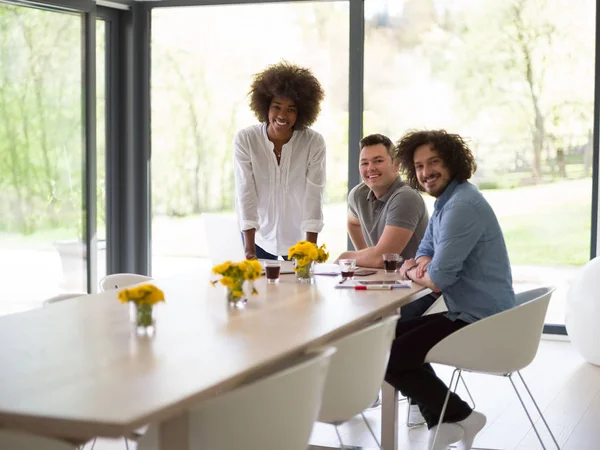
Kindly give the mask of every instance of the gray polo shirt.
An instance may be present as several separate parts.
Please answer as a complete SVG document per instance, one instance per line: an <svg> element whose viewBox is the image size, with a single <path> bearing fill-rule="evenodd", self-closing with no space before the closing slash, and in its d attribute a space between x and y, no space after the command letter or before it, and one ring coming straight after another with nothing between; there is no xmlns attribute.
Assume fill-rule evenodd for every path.
<svg viewBox="0 0 600 450"><path fill-rule="evenodd" d="M360 183L351 190L348 197L349 209L352 214L359 219L363 235L368 246L373 247L378 243L386 225L400 227L414 232L401 254L405 259L414 258L429 221L427 209L421 194L405 183L398 177L388 190L381 198L377 199L374 194L365 183Z"/></svg>

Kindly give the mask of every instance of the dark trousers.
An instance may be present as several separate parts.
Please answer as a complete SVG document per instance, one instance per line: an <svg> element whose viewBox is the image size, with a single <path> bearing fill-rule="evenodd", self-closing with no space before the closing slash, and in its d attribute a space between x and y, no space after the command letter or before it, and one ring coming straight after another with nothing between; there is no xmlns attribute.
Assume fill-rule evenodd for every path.
<svg viewBox="0 0 600 450"><path fill-rule="evenodd" d="M423 315L431 306L437 299L441 295L433 293L420 298L405 305L400 308L400 321L404 321L419 317Z"/></svg>
<svg viewBox="0 0 600 450"><path fill-rule="evenodd" d="M269 253L257 245L255 245L256 251L256 255L257 259L272 260L277 260L279 256ZM282 258L287 261L288 259L287 255L282 255Z"/></svg>
<svg viewBox="0 0 600 450"><path fill-rule="evenodd" d="M256 253L256 257L257 259L268 260L277 260L279 256L269 253L257 245L255 245ZM286 255L282 255L282 258L287 261L290 259ZM242 241L244 241L244 236L242 232Z"/></svg>
<svg viewBox="0 0 600 450"><path fill-rule="evenodd" d="M452 321L445 316L445 312L397 322L396 337L393 342L385 380L418 405L429 429L438 424L443 405L448 388L442 380L438 378L430 364L424 364L425 356L433 346L447 336L469 324L461 320ZM469 416L472 411L468 404L457 395L451 392L443 422L458 422Z"/></svg>

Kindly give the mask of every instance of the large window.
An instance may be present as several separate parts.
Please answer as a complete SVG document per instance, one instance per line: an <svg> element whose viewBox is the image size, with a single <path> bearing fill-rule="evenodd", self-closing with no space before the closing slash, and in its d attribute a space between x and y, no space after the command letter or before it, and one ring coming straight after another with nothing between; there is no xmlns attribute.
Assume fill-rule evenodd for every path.
<svg viewBox="0 0 600 450"><path fill-rule="evenodd" d="M312 128L324 135L327 146L327 183L325 217L325 228L319 237L335 255L346 249L346 226L348 103L348 37L349 15L347 2L302 2L298 3L190 7L153 9L152 17L152 275L159 276L201 265L207 255L206 240L200 216L204 211L234 214L233 163L232 139L237 130L257 122L248 106L247 94L253 74L282 59L311 68L325 89L326 97L318 120Z"/></svg>
<svg viewBox="0 0 600 450"><path fill-rule="evenodd" d="M557 286L547 317L547 323L564 324L565 300L569 284L578 268L590 259L592 176L592 142L594 85L595 0L568 2L561 0L455 0L390 2L382 0L366 0L365 83L365 132L384 132L395 140L410 128L444 128L468 138L477 158L479 168L474 181L490 202L501 222L511 259L515 289L519 291L542 284Z"/></svg>
<svg viewBox="0 0 600 450"><path fill-rule="evenodd" d="M3 294L0 300L0 314L24 310L39 306L44 299L65 292L87 292L87 279L85 241L85 217L84 184L91 181L85 179L85 151L82 138L84 133L82 91L82 16L77 14L0 4L0 267L3 283ZM104 27L98 26L98 46L104 55ZM98 277L104 273L106 264L101 252ZM104 163L101 157L97 171L103 181ZM104 200L102 181L98 197ZM102 111L97 117L104 122ZM97 78L104 83L103 73ZM102 88L98 95L105 95ZM105 211L102 204L98 211ZM101 139L100 148L105 148Z"/></svg>
<svg viewBox="0 0 600 450"><path fill-rule="evenodd" d="M71 256L81 253L82 217L82 166L81 43L81 16L0 4L0 270L3 274L4 292L0 304L3 313L25 309L39 304L44 298L62 291L85 291L85 279L81 276L85 261Z"/></svg>

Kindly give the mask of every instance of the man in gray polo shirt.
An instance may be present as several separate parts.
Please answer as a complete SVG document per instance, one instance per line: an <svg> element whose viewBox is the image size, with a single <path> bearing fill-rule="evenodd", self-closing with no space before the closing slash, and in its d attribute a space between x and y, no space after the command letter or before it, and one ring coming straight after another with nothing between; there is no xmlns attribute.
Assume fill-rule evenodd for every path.
<svg viewBox="0 0 600 450"><path fill-rule="evenodd" d="M421 194L400 179L399 172L399 163L394 145L388 137L380 134L373 134L363 138L360 142L359 170L363 181L351 190L348 197L348 233L356 250L342 253L337 259L354 258L359 266L383 268L382 253L398 253L406 260L414 258L429 221L429 215ZM400 310L402 321L421 316L435 301L439 295L431 294L404 306ZM412 400L409 411L409 421L414 424L424 423L418 407ZM379 405L379 398L374 404Z"/></svg>
<svg viewBox="0 0 600 450"><path fill-rule="evenodd" d="M371 134L360 141L361 149L359 161L359 169L363 182L352 189L348 197L349 208L348 215L348 233L356 250L342 253L338 259L347 258L354 258L359 266L383 268L382 253L398 253L406 260L414 257L428 224L429 216L423 199L419 193L401 180L399 174L399 165L393 144L389 138L380 134Z"/></svg>

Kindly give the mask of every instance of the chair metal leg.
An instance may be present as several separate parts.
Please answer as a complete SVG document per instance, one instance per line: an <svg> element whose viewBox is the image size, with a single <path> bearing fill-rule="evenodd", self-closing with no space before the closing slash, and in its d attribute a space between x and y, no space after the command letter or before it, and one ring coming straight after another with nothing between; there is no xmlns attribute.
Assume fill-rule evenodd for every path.
<svg viewBox="0 0 600 450"><path fill-rule="evenodd" d="M96 441L97 438L95 437L92 442L90 450L93 450L95 445Z"/></svg>
<svg viewBox="0 0 600 450"><path fill-rule="evenodd" d="M470 404L471 409L475 409L476 408L476 404L472 395L462 375L462 373L460 373L455 385L455 387L452 391L456 393L458 385L458 382L461 381L468 395L471 402L471 406Z"/></svg>
<svg viewBox="0 0 600 450"><path fill-rule="evenodd" d="M381 447L380 443L374 433L371 427L363 413L362 412L360 413L363 419L373 438L377 444L378 448L381 449Z"/></svg>
<svg viewBox="0 0 600 450"><path fill-rule="evenodd" d="M432 444L431 449L429 450L433 450L437 439L440 427L443 422L443 418L445 414L449 400L450 395L452 391L451 388L454 382L455 375L458 373L459 378L462 370L457 368L453 372L449 385L448 389L438 423Z"/></svg>
<svg viewBox="0 0 600 450"><path fill-rule="evenodd" d="M340 443L340 449L344 449L344 445L342 440L341 437L340 433L339 433L337 425L334 424L335 431L337 435L339 443Z"/></svg>
<svg viewBox="0 0 600 450"><path fill-rule="evenodd" d="M128 443L128 441L126 437L124 437L125 444L126 450L129 450Z"/></svg>
<svg viewBox="0 0 600 450"><path fill-rule="evenodd" d="M543 422L553 441L557 449L560 450L560 447L545 418L520 372L521 371L516 371L527 392ZM544 450L547 449L546 448L536 427L520 395L512 378L511 373L508 377L520 401L522 406L525 411L530 422Z"/></svg>

